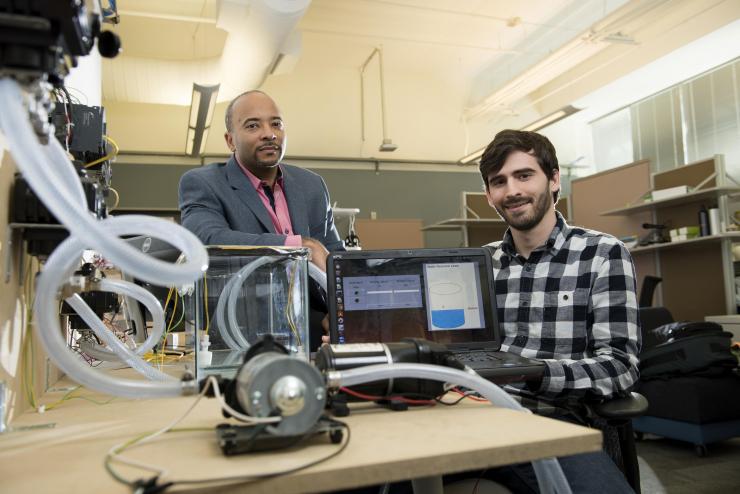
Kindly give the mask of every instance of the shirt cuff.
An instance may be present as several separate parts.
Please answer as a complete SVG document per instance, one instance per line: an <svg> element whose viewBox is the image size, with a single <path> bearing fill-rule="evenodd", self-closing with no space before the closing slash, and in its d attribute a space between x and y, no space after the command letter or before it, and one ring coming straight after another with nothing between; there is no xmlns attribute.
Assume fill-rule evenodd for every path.
<svg viewBox="0 0 740 494"><path fill-rule="evenodd" d="M546 367L539 392L551 394L557 394L563 391L565 387L565 371L562 363L554 360L545 360Z"/></svg>
<svg viewBox="0 0 740 494"><path fill-rule="evenodd" d="M302 245L302 239L301 235L287 235L285 239L284 246L289 247L301 247Z"/></svg>

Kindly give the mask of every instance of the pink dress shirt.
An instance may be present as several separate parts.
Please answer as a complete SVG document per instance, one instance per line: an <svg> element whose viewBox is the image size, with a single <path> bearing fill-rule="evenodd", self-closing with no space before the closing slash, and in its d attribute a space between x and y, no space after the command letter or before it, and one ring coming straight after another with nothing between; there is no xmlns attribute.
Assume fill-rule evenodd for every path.
<svg viewBox="0 0 740 494"><path fill-rule="evenodd" d="M278 175L273 189L273 194L275 209L271 207L270 200L263 187L270 187L267 183L254 175L240 163L237 157L236 161L255 189L270 217L277 234L286 235L286 237L284 245L290 247L300 247L302 244L302 236L294 234L290 218L288 206L283 187L283 182L282 171L279 167Z"/></svg>

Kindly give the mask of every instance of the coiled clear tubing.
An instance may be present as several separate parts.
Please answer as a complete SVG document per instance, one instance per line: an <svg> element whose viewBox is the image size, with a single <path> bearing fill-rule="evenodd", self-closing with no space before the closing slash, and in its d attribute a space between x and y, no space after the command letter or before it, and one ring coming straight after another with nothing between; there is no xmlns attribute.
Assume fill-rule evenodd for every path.
<svg viewBox="0 0 740 494"><path fill-rule="evenodd" d="M248 341L242 333L237 318L237 309L238 295L247 279L259 268L270 263L280 261L281 257L271 256L263 256L247 264L231 277L224 287L220 294L215 313L217 325L225 343L231 350L246 351L250 345ZM308 273L326 293L327 280L326 273L309 261L308 266Z"/></svg>
<svg viewBox="0 0 740 494"><path fill-rule="evenodd" d="M48 145L41 145L33 131L23 103L25 94L15 80L5 78L0 81L0 125L16 163L30 186L55 217L70 230L70 236L50 256L38 281L35 310L39 335L47 353L63 371L82 384L98 391L126 397L172 396L191 392L193 384L174 381L141 381L109 377L87 366L67 349L59 322L57 300L58 291L73 273L84 250L90 248L99 252L126 273L139 279L158 285L184 285L198 279L208 267L208 255L202 244L193 234L176 224L162 219L136 215L96 220L87 209L85 195L76 171L58 142L51 137ZM183 252L186 260L183 264L171 264L146 255L120 239L120 235L137 235L144 234L166 241ZM132 356L119 354L123 360Z"/></svg>
<svg viewBox="0 0 740 494"><path fill-rule="evenodd" d="M133 351L124 344L112 333L108 329L103 322L90 308L80 296L76 294L65 299L70 305L104 343L113 350L107 350L96 344L86 346L87 352L92 352L94 357L103 360L121 360L138 372L150 379L166 381L174 378L156 369L143 360L140 356L151 349L160 339L165 330L164 314L160 303L152 294L141 287L132 283L124 281L103 279L98 282L98 288L102 291L108 291L128 296L144 303L147 308L152 315L153 323L153 328L146 340Z"/></svg>
<svg viewBox="0 0 740 494"><path fill-rule="evenodd" d="M428 379L466 387L479 393L493 404L520 411L530 413L507 393L495 384L482 378L477 375L450 368L426 364L384 364L366 366L338 372L340 386L348 387L368 382L390 379L407 378ZM555 458L532 461L540 492L544 494L570 494L571 490L560 466Z"/></svg>

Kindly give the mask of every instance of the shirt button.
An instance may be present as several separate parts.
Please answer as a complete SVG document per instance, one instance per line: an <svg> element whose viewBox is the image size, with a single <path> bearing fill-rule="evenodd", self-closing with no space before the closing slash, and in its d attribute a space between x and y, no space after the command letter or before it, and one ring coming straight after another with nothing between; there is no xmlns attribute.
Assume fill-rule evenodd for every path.
<svg viewBox="0 0 740 494"><path fill-rule="evenodd" d="M530 272L531 272L531 268L532 270L531 266L526 266L525 269L525 271Z"/></svg>
<svg viewBox="0 0 740 494"><path fill-rule="evenodd" d="M284 232L285 235L286 233L286 235L290 233L288 229L287 228Z"/></svg>
<svg viewBox="0 0 740 494"><path fill-rule="evenodd" d="M529 303L528 301L523 301L521 305L526 307L530 304Z"/></svg>

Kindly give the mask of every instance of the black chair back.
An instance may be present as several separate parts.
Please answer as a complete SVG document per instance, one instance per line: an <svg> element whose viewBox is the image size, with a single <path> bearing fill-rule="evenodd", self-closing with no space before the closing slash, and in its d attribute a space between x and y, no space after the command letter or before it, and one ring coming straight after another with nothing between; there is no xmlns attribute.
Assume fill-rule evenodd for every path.
<svg viewBox="0 0 740 494"><path fill-rule="evenodd" d="M639 296L639 307L651 307L655 290L658 285L662 280L662 278L650 275L646 275L643 280L643 281Z"/></svg>

